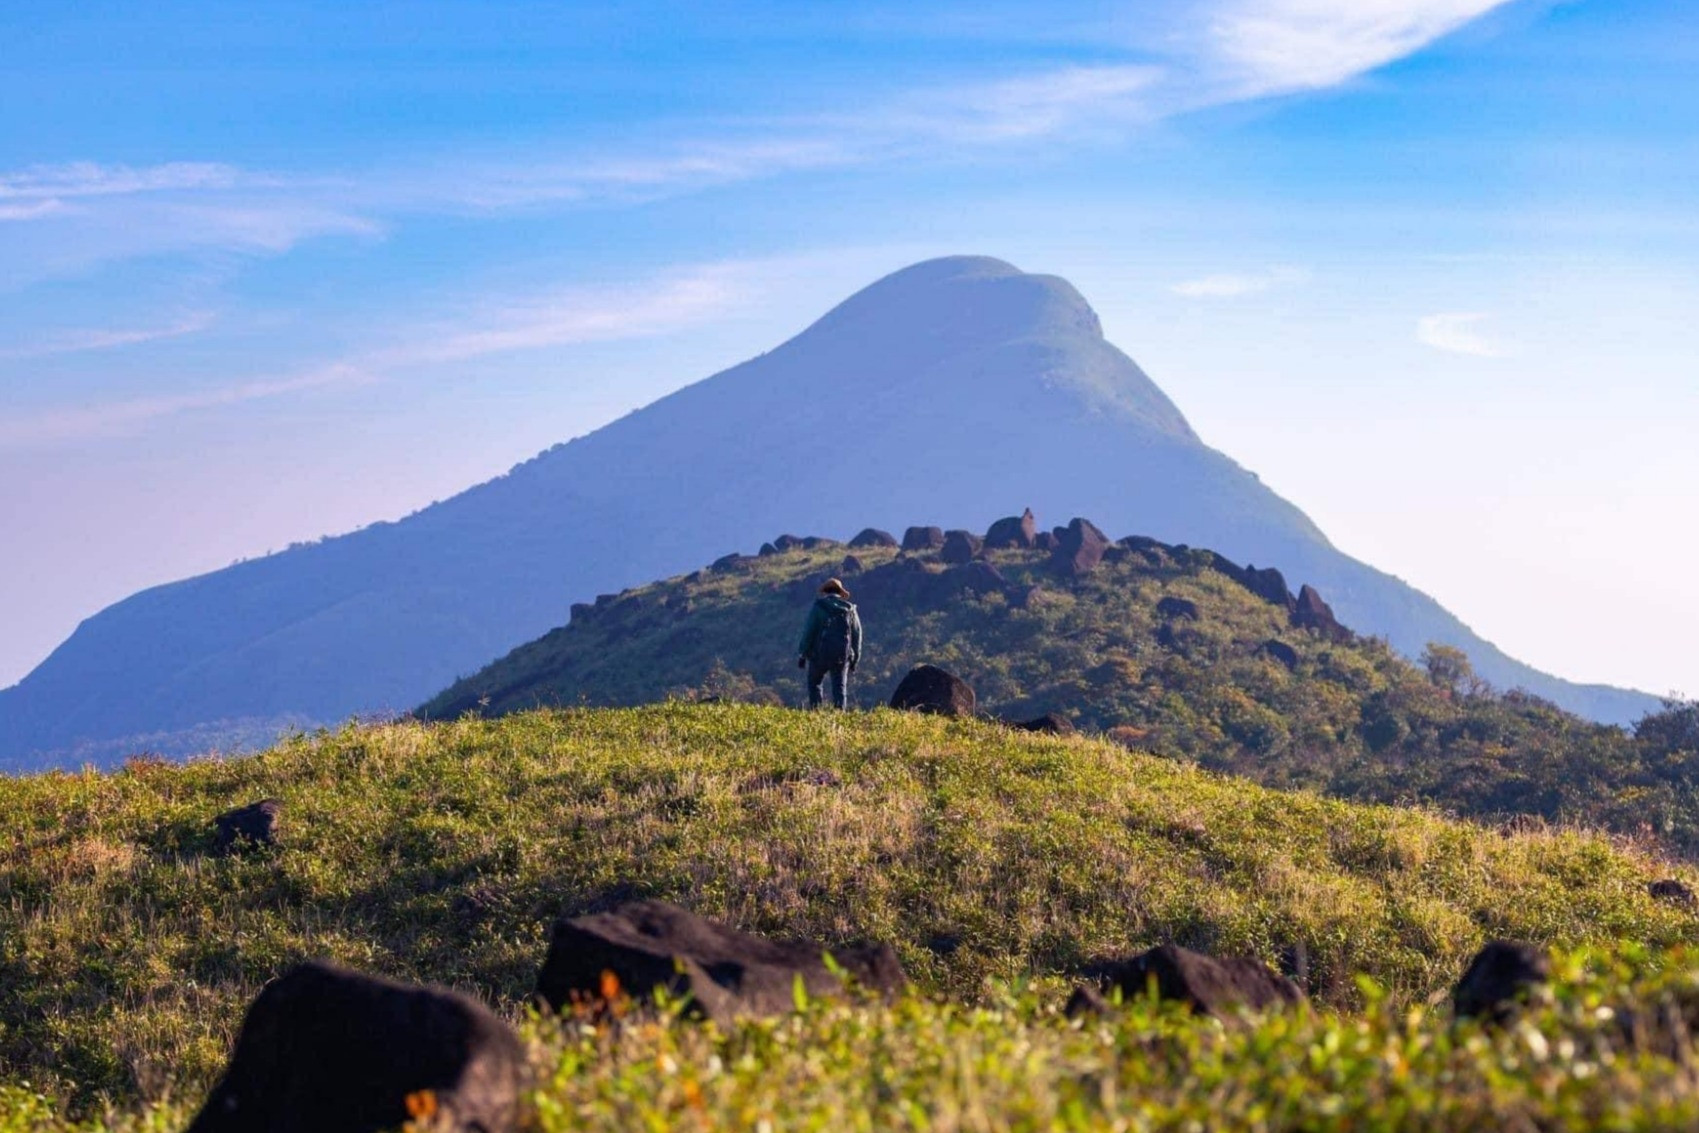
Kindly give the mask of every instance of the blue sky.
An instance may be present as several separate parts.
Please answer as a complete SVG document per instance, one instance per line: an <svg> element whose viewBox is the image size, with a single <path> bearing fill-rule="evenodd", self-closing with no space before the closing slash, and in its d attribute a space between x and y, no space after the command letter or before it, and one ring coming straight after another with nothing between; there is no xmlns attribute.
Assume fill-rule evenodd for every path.
<svg viewBox="0 0 1699 1133"><path fill-rule="evenodd" d="M12 3L0 12L0 684L19 678L91 612L137 589L412 510L779 341L876 276L928 255L984 252L1072 279L1100 311L1108 333L1170 393L1201 433L1307 510L1340 546L1423 587L1513 654L1566 676L1697 693L1699 395L1699 13L1678 0L1162 0L1153 3L651 4Z"/></svg>

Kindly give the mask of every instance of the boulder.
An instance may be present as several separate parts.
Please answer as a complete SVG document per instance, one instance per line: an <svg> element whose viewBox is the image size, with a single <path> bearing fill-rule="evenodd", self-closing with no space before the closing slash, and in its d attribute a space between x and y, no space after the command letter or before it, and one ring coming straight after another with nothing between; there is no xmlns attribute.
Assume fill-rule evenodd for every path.
<svg viewBox="0 0 1699 1133"><path fill-rule="evenodd" d="M1195 602L1175 596L1165 596L1157 603L1156 611L1159 616L1169 619L1178 619L1197 620L1200 615L1199 609Z"/></svg>
<svg viewBox="0 0 1699 1133"><path fill-rule="evenodd" d="M733 553L721 557L710 564L709 570L718 573L730 573L748 569L752 559L739 553Z"/></svg>
<svg viewBox="0 0 1699 1133"><path fill-rule="evenodd" d="M608 912L557 920L536 990L539 1000L557 1011L604 995L610 972L623 992L642 1002L663 988L672 996L688 997L691 1011L725 1025L740 1017L770 1017L794 1010L797 980L811 997L842 993L843 983L823 959L829 950L834 965L864 988L887 994L898 992L908 984L894 950L887 945L855 945L829 948L810 942L777 942L727 927L662 901L647 900L627 904Z"/></svg>
<svg viewBox="0 0 1699 1133"><path fill-rule="evenodd" d="M1008 587L1007 579L991 564L982 560L973 560L952 568L938 577L940 589L957 592L965 591L977 595L1003 591Z"/></svg>
<svg viewBox="0 0 1699 1133"><path fill-rule="evenodd" d="M1076 518L1066 527L1055 530L1056 545L1052 553L1052 567L1065 576L1077 578L1089 573L1099 565L1110 542L1096 526L1083 518Z"/></svg>
<svg viewBox="0 0 1699 1133"><path fill-rule="evenodd" d="M928 664L923 664L911 670L899 684L890 701L890 708L949 716L973 716L977 699L973 690L966 682L942 669Z"/></svg>
<svg viewBox="0 0 1699 1133"><path fill-rule="evenodd" d="M914 526L906 529L901 545L902 551L921 552L939 549L943 546L945 537L942 529L934 526Z"/></svg>
<svg viewBox="0 0 1699 1133"><path fill-rule="evenodd" d="M1294 647L1277 639L1268 639L1258 648L1258 652L1279 663L1289 670L1295 670L1300 662L1300 656Z"/></svg>
<svg viewBox="0 0 1699 1133"><path fill-rule="evenodd" d="M393 982L317 963L298 965L266 986L250 1005L226 1068L187 1133L365 1133L400 1128L411 1120L434 1129L502 1133L517 1127L526 1064L524 1050L512 1031L482 1005L454 992Z"/></svg>
<svg viewBox="0 0 1699 1133"><path fill-rule="evenodd" d="M867 527L850 540L849 548L857 549L897 548L899 544L895 537L885 531Z"/></svg>
<svg viewBox="0 0 1699 1133"><path fill-rule="evenodd" d="M805 547L805 542L803 538L788 534L782 534L774 539L771 544L780 553Z"/></svg>
<svg viewBox="0 0 1699 1133"><path fill-rule="evenodd" d="M839 566L838 571L839 577L858 574L866 568L860 558L852 554L846 555Z"/></svg>
<svg viewBox="0 0 1699 1133"><path fill-rule="evenodd" d="M269 798L215 816L215 848L221 852L227 852L242 844L263 846L275 844L282 804L280 800Z"/></svg>
<svg viewBox="0 0 1699 1133"><path fill-rule="evenodd" d="M1054 712L1049 712L1035 718L1023 721L1010 721L1009 726L1015 729L1044 734L1061 735L1075 734L1076 729L1072 722L1066 717Z"/></svg>
<svg viewBox="0 0 1699 1133"><path fill-rule="evenodd" d="M816 536L807 536L800 541L801 548L809 551L821 549L835 548L841 545L835 540L826 537Z"/></svg>
<svg viewBox="0 0 1699 1133"><path fill-rule="evenodd" d="M1053 532L1038 532L1035 536L1033 545L1035 549L1050 552L1054 551L1059 545L1059 540Z"/></svg>
<svg viewBox="0 0 1699 1133"><path fill-rule="evenodd" d="M1487 943L1476 955L1452 992L1454 1012L1458 1018L1480 1017L1492 1022L1504 1022L1514 1013L1518 1005L1550 980L1550 958L1544 949L1528 943L1498 940Z"/></svg>
<svg viewBox="0 0 1699 1133"><path fill-rule="evenodd" d="M1314 632L1325 640L1341 644L1350 642L1353 638L1352 633L1337 621L1331 609L1312 586L1305 584L1301 589L1291 614L1291 621L1294 626Z"/></svg>
<svg viewBox="0 0 1699 1133"><path fill-rule="evenodd" d="M1037 533L1035 519L1030 509L1026 509L1021 516L1003 518L992 524L984 539L984 548L989 549L1006 549L1010 548L1025 549L1033 548L1036 544Z"/></svg>
<svg viewBox="0 0 1699 1133"><path fill-rule="evenodd" d="M1152 985L1160 999L1185 1003L1197 1014L1224 1017L1242 1009L1261 1011L1301 1004L1306 998L1296 983L1260 961L1248 958L1216 958L1174 945L1163 945L1131 958L1099 966L1095 972L1098 992L1119 988L1125 1001L1144 995ZM1100 996L1077 994L1069 1009L1092 1009L1103 1002Z"/></svg>
<svg viewBox="0 0 1699 1133"><path fill-rule="evenodd" d="M1654 899L1692 909L1699 901L1692 889L1680 880L1672 879L1665 879L1652 882L1648 885L1648 893Z"/></svg>
<svg viewBox="0 0 1699 1133"><path fill-rule="evenodd" d="M757 557L771 557L780 553L778 549L774 544L769 542L761 545L757 553Z"/></svg>
<svg viewBox="0 0 1699 1133"><path fill-rule="evenodd" d="M978 536L964 530L953 530L946 533L940 552L940 557L945 563L962 564L971 561L981 550L982 542Z"/></svg>
<svg viewBox="0 0 1699 1133"><path fill-rule="evenodd" d="M569 623L579 623L586 619L593 612L594 608L593 604L582 602L575 602L569 606Z"/></svg>

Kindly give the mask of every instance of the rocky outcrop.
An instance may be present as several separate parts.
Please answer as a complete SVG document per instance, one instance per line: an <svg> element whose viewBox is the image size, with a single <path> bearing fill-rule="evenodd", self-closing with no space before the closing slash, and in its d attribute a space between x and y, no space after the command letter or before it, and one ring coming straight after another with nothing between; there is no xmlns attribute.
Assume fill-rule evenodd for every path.
<svg viewBox="0 0 1699 1133"><path fill-rule="evenodd" d="M1126 960L1100 965L1094 972L1096 986L1083 988L1068 1005L1070 1013L1101 1009L1106 1002L1102 993L1119 989L1124 1001L1146 995L1152 987L1161 1000L1186 1003L1195 1013L1223 1018L1241 1010L1262 1011L1296 1005L1306 1000L1303 992L1293 981L1258 960L1247 958L1216 958L1174 945L1163 945Z"/></svg>
<svg viewBox="0 0 1699 1133"><path fill-rule="evenodd" d="M1677 879L1662 879L1648 884L1648 894L1656 900L1690 909L1699 904L1699 899L1688 885Z"/></svg>
<svg viewBox="0 0 1699 1133"><path fill-rule="evenodd" d="M1289 670L1296 670L1300 662L1300 655L1294 647L1277 639L1270 639L1258 646L1258 652L1262 655L1274 660Z"/></svg>
<svg viewBox="0 0 1699 1133"><path fill-rule="evenodd" d="M942 669L928 664L923 664L911 670L899 684L890 701L890 708L949 716L973 716L976 706L976 698L973 690L965 681Z"/></svg>
<svg viewBox="0 0 1699 1133"><path fill-rule="evenodd" d="M1053 568L1066 577L1077 578L1088 574L1102 562L1105 553L1111 544L1107 538L1095 525L1082 518L1074 518L1066 528L1058 528L1053 532L1056 542L1051 561Z"/></svg>
<svg viewBox="0 0 1699 1133"><path fill-rule="evenodd" d="M982 542L979 537L965 530L953 530L946 533L940 552L941 561L952 564L964 564L972 560L980 553Z"/></svg>
<svg viewBox="0 0 1699 1133"><path fill-rule="evenodd" d="M845 556L838 568L838 573L840 577L859 574L865 569L865 565L859 557L852 554Z"/></svg>
<svg viewBox="0 0 1699 1133"><path fill-rule="evenodd" d="M756 560L755 557L744 555L740 553L732 553L721 557L710 564L707 570L717 573L735 573L748 570Z"/></svg>
<svg viewBox="0 0 1699 1133"><path fill-rule="evenodd" d="M1452 999L1455 1015L1460 1018L1478 1017L1493 1022L1504 1022L1538 989L1550 980L1550 958L1545 949L1528 943L1497 940L1489 943L1476 954L1453 991Z"/></svg>
<svg viewBox="0 0 1699 1133"><path fill-rule="evenodd" d="M1049 712L1040 716L1022 721L1009 721L1008 726L1015 729L1042 734L1059 735L1072 735L1077 731L1072 722L1066 717L1054 712Z"/></svg>
<svg viewBox="0 0 1699 1133"><path fill-rule="evenodd" d="M1175 596L1165 596L1157 602L1156 611L1159 616L1168 619L1197 620L1201 614L1195 602Z"/></svg>
<svg viewBox="0 0 1699 1133"><path fill-rule="evenodd" d="M818 943L773 941L708 920L669 903L651 900L631 903L608 912L557 920L548 953L537 982L537 998L556 1011L604 997L615 988L641 1002L663 989L673 996L687 997L691 1010L725 1025L740 1017L766 1017L794 1010L798 981L810 997L843 993L844 981L831 967L849 975L860 987L887 994L899 992L908 982L894 951L887 945L855 945L828 948Z"/></svg>
<svg viewBox="0 0 1699 1133"><path fill-rule="evenodd" d="M1005 577L991 564L982 560L974 560L955 567L937 576L942 591L947 594L964 592L981 595L1008 590L1009 585Z"/></svg>
<svg viewBox="0 0 1699 1133"><path fill-rule="evenodd" d="M945 537L943 529L933 526L914 526L906 529L901 545L902 551L921 552L936 550L943 546Z"/></svg>
<svg viewBox="0 0 1699 1133"><path fill-rule="evenodd" d="M215 849L220 852L227 852L245 846L269 846L276 842L282 806L281 800L270 798L221 813L214 818L215 834Z"/></svg>
<svg viewBox="0 0 1699 1133"><path fill-rule="evenodd" d="M849 546L852 550L859 549L866 549L897 548L899 544L896 538L886 531L867 527L850 540Z"/></svg>
<svg viewBox="0 0 1699 1133"><path fill-rule="evenodd" d="M1307 584L1301 588L1291 615L1292 625L1314 633L1326 640L1338 644L1350 643L1354 635L1337 621L1332 610L1313 587Z"/></svg>
<svg viewBox="0 0 1699 1133"><path fill-rule="evenodd" d="M988 550L1015 549L1029 549L1036 546L1037 534L1035 519L1030 509L1026 509L1021 516L1003 518L992 524L984 539L984 547Z"/></svg>
<svg viewBox="0 0 1699 1133"><path fill-rule="evenodd" d="M265 987L249 1007L224 1074L212 1090L187 1133L375 1133L409 1124L448 1131L503 1133L516 1127L525 1071L525 1053L513 1032L481 1004L450 991L398 983L315 963L295 967Z"/></svg>

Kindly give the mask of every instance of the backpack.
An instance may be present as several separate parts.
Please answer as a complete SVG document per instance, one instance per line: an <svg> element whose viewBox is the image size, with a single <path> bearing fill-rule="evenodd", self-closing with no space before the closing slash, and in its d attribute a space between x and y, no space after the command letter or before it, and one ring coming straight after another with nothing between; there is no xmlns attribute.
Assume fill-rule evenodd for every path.
<svg viewBox="0 0 1699 1133"><path fill-rule="evenodd" d="M820 629L814 643L813 656L815 660L826 663L847 661L850 657L852 640L851 621L854 611L853 605L840 601L822 601L824 616Z"/></svg>

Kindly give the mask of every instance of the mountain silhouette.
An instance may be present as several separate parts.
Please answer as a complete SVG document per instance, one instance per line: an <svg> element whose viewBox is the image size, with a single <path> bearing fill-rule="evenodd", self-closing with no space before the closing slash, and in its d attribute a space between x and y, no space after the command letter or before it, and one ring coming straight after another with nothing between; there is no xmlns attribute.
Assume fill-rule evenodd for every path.
<svg viewBox="0 0 1699 1133"><path fill-rule="evenodd" d="M1304 514L1195 435L1180 412L1131 359L1105 340L1093 309L1068 282L978 256L921 262L870 285L785 344L517 466L507 474L405 518L142 592L92 617L21 683L0 693L0 757L15 766L113 757L140 746L165 753L287 726L411 708L456 679L562 622L571 602L682 571L789 530L840 534L919 521L976 529L1021 506L1046 516L1089 515L1108 529L1209 548L1317 586L1344 622L1414 655L1432 640L1462 647L1486 680L1527 690L1595 719L1626 723L1658 705L1643 693L1564 682L1506 657L1421 592L1336 550Z"/></svg>

